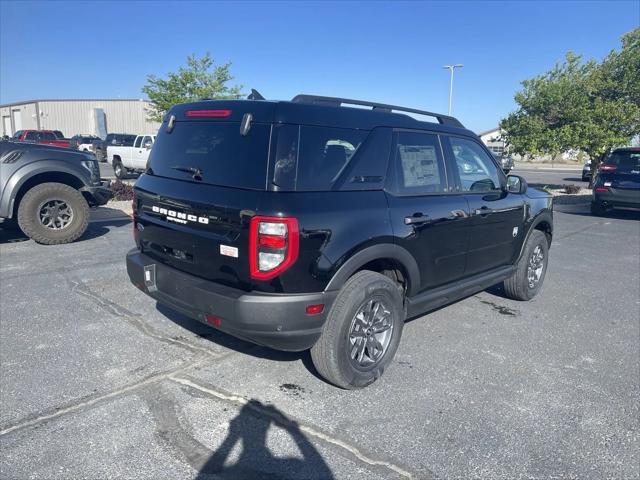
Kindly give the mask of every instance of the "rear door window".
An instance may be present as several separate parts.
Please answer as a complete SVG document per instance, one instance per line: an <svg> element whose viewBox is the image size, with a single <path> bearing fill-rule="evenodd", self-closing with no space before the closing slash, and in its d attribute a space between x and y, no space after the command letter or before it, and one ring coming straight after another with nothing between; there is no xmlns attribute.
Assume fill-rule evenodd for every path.
<svg viewBox="0 0 640 480"><path fill-rule="evenodd" d="M140 147L142 143L142 137L137 137L135 140L134 145L132 145L136 148Z"/></svg>
<svg viewBox="0 0 640 480"><path fill-rule="evenodd" d="M410 132L398 132L395 150L394 167L394 176L395 180L393 189L395 193L409 195L416 195L434 193L444 193L447 189L446 174L440 146L437 136L433 134Z"/></svg>
<svg viewBox="0 0 640 480"><path fill-rule="evenodd" d="M271 128L270 124L252 123L249 131L244 137L240 133L240 124L236 122L176 122L171 134L161 130L151 151L149 165L154 175L232 187L264 190L266 186L266 176ZM200 180L196 180L193 175L198 172Z"/></svg>
<svg viewBox="0 0 640 480"><path fill-rule="evenodd" d="M287 190L306 191L322 191L331 190L332 186L359 149L369 132L360 130L313 126L283 125L278 128L277 138L278 138L274 165L273 182L277 186Z"/></svg>

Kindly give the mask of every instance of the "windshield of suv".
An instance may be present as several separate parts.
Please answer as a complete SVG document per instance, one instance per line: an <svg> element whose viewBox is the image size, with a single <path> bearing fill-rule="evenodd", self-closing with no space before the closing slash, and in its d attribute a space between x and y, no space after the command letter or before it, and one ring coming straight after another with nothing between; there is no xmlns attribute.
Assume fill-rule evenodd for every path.
<svg viewBox="0 0 640 480"><path fill-rule="evenodd" d="M266 185L266 175L271 128L269 124L252 123L249 131L244 137L240 133L240 124L236 122L177 122L170 134L162 128L157 137L149 158L149 167L154 175L230 187L265 190Z"/></svg>

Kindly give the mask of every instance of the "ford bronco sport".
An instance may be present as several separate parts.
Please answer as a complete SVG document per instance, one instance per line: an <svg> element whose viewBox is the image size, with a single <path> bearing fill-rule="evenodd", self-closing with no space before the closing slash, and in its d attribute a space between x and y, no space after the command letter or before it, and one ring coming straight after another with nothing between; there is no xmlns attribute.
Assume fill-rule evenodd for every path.
<svg viewBox="0 0 640 480"><path fill-rule="evenodd" d="M527 301L539 292L545 276L553 228L551 196L529 188L522 177L506 176L477 136L452 117L407 108L339 98L299 95L291 101L221 100L175 105L165 116L145 172L135 184L134 233L137 248L127 253L127 271L134 285L163 304L239 338L277 349L293 351L308 350L320 375L342 388L362 388L379 378L396 353L405 320L503 282L508 297ZM418 121L417 116L427 116L431 121Z"/></svg>

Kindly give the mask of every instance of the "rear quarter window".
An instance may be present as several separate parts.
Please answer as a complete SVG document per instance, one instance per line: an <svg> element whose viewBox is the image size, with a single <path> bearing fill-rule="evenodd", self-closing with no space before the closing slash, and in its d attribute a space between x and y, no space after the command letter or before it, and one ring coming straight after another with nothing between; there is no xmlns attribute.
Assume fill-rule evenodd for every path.
<svg viewBox="0 0 640 480"><path fill-rule="evenodd" d="M273 183L284 190L307 191L323 191L330 190L338 178L348 165L370 132L361 130L301 125L283 125L278 128L273 178Z"/></svg>

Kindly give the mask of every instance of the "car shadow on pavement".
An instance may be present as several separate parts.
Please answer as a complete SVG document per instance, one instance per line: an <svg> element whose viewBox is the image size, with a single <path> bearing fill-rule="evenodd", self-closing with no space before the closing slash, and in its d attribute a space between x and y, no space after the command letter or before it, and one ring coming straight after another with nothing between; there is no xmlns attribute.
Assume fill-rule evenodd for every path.
<svg viewBox="0 0 640 480"><path fill-rule="evenodd" d="M236 417L230 421L227 435L218 449L214 452L201 469L197 478L203 480L207 478L226 479L240 479L244 478L259 479L300 479L334 479L333 473L319 452L301 430L299 425L274 406L265 404L252 398L242 408ZM302 457L276 457L267 446L267 439L274 436L267 433L272 425L284 431L295 443ZM232 452L238 443L242 443L242 452L234 456ZM231 460L237 456L237 460Z"/></svg>
<svg viewBox="0 0 640 480"><path fill-rule="evenodd" d="M307 370L317 378L326 383L314 367L309 351L295 352L280 351L254 344L232 336L204 323L198 321L171 309L159 303L155 303L157 311L179 326L202 338L206 339L223 347L243 354L274 361L285 362L290 362L301 361Z"/></svg>
<svg viewBox="0 0 640 480"><path fill-rule="evenodd" d="M561 213L565 214L590 217L603 220L609 219L639 221L640 219L640 210L628 210L614 209L601 216L596 216L591 213L589 204L581 204L573 205L569 204L567 205L554 205L554 210Z"/></svg>
<svg viewBox="0 0 640 480"><path fill-rule="evenodd" d="M5 221L0 224L0 244L11 243L16 243L30 240L21 230L16 224L12 222Z"/></svg>
<svg viewBox="0 0 640 480"><path fill-rule="evenodd" d="M72 243L76 243L85 241L100 237L110 232L109 227L119 227L127 224L132 221L129 219L113 219L94 223L90 223L84 234L77 240ZM0 226L0 244L25 242L30 240L22 231L17 224L3 222Z"/></svg>

